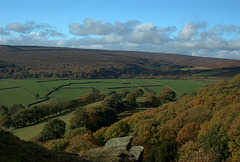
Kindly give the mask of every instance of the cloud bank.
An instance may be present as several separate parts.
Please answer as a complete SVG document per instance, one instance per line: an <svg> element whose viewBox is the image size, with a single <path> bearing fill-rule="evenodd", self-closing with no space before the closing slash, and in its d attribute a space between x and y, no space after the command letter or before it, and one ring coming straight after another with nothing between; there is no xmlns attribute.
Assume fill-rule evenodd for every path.
<svg viewBox="0 0 240 162"><path fill-rule="evenodd" d="M0 44L21 45L58 46L65 47L90 48L118 50L127 50L142 51L157 52L172 53L185 54L194 56L213 57L219 58L240 59L240 26L232 25L224 25L220 24L212 26L205 21L199 22L189 22L178 28L175 26L160 27L150 22L144 23L138 21L118 22L111 23L103 21L97 21L93 19L87 18L81 23L72 23L68 25L69 33L62 33L51 25L42 23L38 25L35 21L30 21L23 24L15 22L7 24L5 27L0 27Z"/></svg>

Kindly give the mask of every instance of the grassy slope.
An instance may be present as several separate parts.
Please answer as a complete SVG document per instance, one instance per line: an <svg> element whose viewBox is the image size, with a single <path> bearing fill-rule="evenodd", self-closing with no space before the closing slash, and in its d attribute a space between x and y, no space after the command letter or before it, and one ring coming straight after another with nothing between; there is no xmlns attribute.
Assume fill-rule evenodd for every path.
<svg viewBox="0 0 240 162"><path fill-rule="evenodd" d="M63 153L65 154L61 153L62 154L52 151L50 151L43 147L35 144L34 143L26 142L21 140L9 133L4 131L0 130L0 161L12 162L21 161L63 161L84 161L80 158L69 154Z"/></svg>
<svg viewBox="0 0 240 162"><path fill-rule="evenodd" d="M26 127L12 130L12 133L18 137L23 140L27 140L27 141L32 139L35 136L39 135L42 130L44 126L47 122L49 119L42 122L41 123ZM66 128L67 129L66 132L70 131L69 130L70 122L70 120L73 114L73 112L68 112L70 113L66 113L56 117L50 118L53 119L60 119L67 123Z"/></svg>
<svg viewBox="0 0 240 162"><path fill-rule="evenodd" d="M212 70L204 72L197 73L192 76L197 77L203 77L216 75L226 73L230 72L228 71L230 70L216 69L214 70Z"/></svg>

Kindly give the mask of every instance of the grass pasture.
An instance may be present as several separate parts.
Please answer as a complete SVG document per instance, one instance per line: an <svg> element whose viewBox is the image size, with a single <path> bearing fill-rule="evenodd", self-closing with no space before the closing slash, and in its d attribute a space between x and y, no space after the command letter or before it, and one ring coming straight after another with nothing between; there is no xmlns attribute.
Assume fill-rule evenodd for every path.
<svg viewBox="0 0 240 162"><path fill-rule="evenodd" d="M21 99L25 98L24 103L28 103L36 100L31 93L38 93L42 95L51 91L62 85L67 85L60 88L54 92L49 95L51 102L55 99L63 97L68 99L75 98L79 97L85 94L90 92L92 87L99 89L101 93L106 93L110 91L119 91L124 88L126 88L132 91L139 87L143 88L147 88L156 92L158 95L162 88L168 87L176 92L178 97L183 93L189 94L197 90L203 86L209 83L208 81L198 80L171 80L149 79L126 79L122 80L118 79L108 79L102 80L98 79L96 80L48 80L43 81L33 80L15 80L8 82L8 80L1 80L2 84L1 85L4 89L4 85L7 87L15 86L15 82L20 88L6 89L0 90L0 102L4 103L2 99L9 98L8 103L8 105L12 104ZM13 134L24 140L31 140L32 138L40 133L47 120L41 122L41 123L26 127L12 130ZM62 120L67 123L67 131L68 133L71 118L74 112L67 112L69 113L62 114L58 116L52 118L57 118ZM145 110L145 108L143 109L140 108L132 112L130 111L119 114L119 118L126 116L132 115L134 113ZM16 96L18 93L19 100L15 100L17 99L13 97L11 101L9 96L14 94ZM144 97L138 98L138 102L144 101ZM94 103L87 106L99 104L100 103ZM11 91L15 91L15 93L10 94ZM7 94L5 98L2 95ZM149 92L145 91L144 93L146 94ZM27 87L28 83L31 86ZM72 82L74 84L68 84ZM36 89L33 87L36 86ZM27 91L23 89L27 89Z"/></svg>
<svg viewBox="0 0 240 162"><path fill-rule="evenodd" d="M194 67L190 68L184 68L180 69L183 71L194 70L208 70L210 68L204 67Z"/></svg>
<svg viewBox="0 0 240 162"><path fill-rule="evenodd" d="M154 80L153 79L151 80L147 80L150 82L157 84L163 85L168 87L173 90L174 90L177 95L177 97L182 95L184 93L190 94L195 91L199 90L203 85L205 85L206 84L202 81L203 82L197 82L190 80L156 80L158 79Z"/></svg>
<svg viewBox="0 0 240 162"><path fill-rule="evenodd" d="M219 69L213 69L215 70L211 70L203 72L197 73L191 76L198 77L204 77L216 75L225 73L229 72L229 70Z"/></svg>
<svg viewBox="0 0 240 162"><path fill-rule="evenodd" d="M47 93L51 92L48 97L51 98L47 102L51 101L59 97L70 99L77 98L85 94L90 92L93 87L99 89L101 93L106 93L110 91L115 91L117 92L124 88L126 88L132 91L139 87L148 89L156 92L158 95L162 88L166 87L166 86L173 90L177 93L177 96L180 96L183 92L189 94L199 89L203 86L209 83L208 81L198 80L199 81L191 80L185 80L151 79L103 79L81 80L77 80L39 79L30 79L28 80L0 80L0 103L4 104L5 106L9 107L14 104L23 104L26 108L28 104L41 100L40 99L44 99ZM39 99L35 98L35 94L39 94ZM146 91L145 90L145 94L150 92Z"/></svg>
<svg viewBox="0 0 240 162"><path fill-rule="evenodd" d="M47 119L48 120L45 120L40 123L26 127L16 129L12 130L12 133L16 136L23 140L29 141L30 140L35 136L39 135L42 130L44 126L47 122L50 119L58 119L63 120L66 124L66 134L69 130L70 122L70 120L73 114L73 110L72 112L70 112L62 114L59 116Z"/></svg>

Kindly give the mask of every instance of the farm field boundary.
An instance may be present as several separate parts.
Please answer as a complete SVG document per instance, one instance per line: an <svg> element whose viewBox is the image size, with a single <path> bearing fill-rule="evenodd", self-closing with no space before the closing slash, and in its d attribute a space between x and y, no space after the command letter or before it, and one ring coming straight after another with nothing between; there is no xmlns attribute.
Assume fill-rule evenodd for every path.
<svg viewBox="0 0 240 162"><path fill-rule="evenodd" d="M53 79L45 80L1 80L0 91L0 103L8 107L14 104L21 104L25 106L30 106L44 102L48 102L52 101L57 97L64 97L67 99L72 99L77 98L85 94L90 92L92 88L100 89L100 92L105 94L110 91L119 91L124 88L128 89L132 91L139 87L144 89L144 94L150 93L150 91L155 91L157 95L165 85L166 86L175 91L178 95L185 93L189 94L199 89L210 82L203 80L196 80L198 81L190 80L184 80L144 79L107 79L85 80L51 80ZM38 98L34 97L38 94L39 96ZM148 89L149 91L145 90Z"/></svg>

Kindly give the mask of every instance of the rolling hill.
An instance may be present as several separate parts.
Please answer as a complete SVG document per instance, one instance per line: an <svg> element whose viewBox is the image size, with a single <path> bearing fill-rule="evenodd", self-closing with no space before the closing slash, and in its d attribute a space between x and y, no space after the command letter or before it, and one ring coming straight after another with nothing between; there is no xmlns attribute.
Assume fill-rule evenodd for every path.
<svg viewBox="0 0 240 162"><path fill-rule="evenodd" d="M234 75L240 71L238 68L236 73L236 67L240 67L240 60L219 59L213 58L207 58L176 54L160 53L129 51L115 51L107 50L85 49L70 48L50 47L26 46L14 46L0 45L0 60L10 63L12 63L17 67L23 68L22 70L26 72L27 71L31 74L40 72L49 74L54 73L58 74L58 77L65 77L62 73L67 75L66 77L73 76L73 72L75 78L105 78L110 75L108 78L117 78L124 77L124 78L144 76L149 75L154 76L185 75L189 76L195 73L197 68L197 72L208 69L217 69L228 68L235 69ZM188 67L195 67L195 69L187 70L184 71L180 69L187 68ZM53 74L49 76L52 77Z"/></svg>

